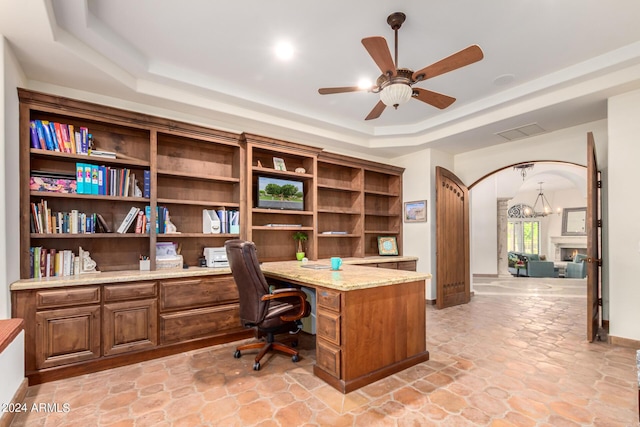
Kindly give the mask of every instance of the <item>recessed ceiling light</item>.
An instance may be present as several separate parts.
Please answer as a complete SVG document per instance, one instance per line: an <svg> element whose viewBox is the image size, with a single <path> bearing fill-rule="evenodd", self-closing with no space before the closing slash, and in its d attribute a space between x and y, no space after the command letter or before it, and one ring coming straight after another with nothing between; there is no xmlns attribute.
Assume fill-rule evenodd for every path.
<svg viewBox="0 0 640 427"><path fill-rule="evenodd" d="M279 42L276 46L275 51L277 57L282 60L290 60L293 56L294 50L292 44L288 42L284 41L283 42Z"/></svg>
<svg viewBox="0 0 640 427"><path fill-rule="evenodd" d="M512 83L515 79L515 75L513 74L503 74L501 75L500 75L494 79L494 84L500 86L508 85L508 84Z"/></svg>

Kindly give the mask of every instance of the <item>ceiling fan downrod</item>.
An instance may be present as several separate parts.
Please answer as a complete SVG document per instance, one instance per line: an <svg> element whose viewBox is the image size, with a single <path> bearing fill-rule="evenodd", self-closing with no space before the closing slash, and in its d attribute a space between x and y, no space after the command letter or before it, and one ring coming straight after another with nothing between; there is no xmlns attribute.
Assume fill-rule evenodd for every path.
<svg viewBox="0 0 640 427"><path fill-rule="evenodd" d="M398 31L406 19L406 15L401 12L396 12L388 16L387 22L390 26L394 32L395 36L395 64L396 70L398 67Z"/></svg>

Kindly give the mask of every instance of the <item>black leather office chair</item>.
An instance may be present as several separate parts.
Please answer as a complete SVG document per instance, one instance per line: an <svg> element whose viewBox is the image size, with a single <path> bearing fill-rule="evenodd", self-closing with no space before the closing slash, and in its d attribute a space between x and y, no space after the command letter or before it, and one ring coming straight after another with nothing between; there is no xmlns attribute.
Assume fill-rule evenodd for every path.
<svg viewBox="0 0 640 427"><path fill-rule="evenodd" d="M238 239L225 241L225 247L230 267L239 292L240 312L242 326L255 328L257 337L266 336L266 341L257 342L238 346L234 354L235 359L241 357L241 351L252 349L261 349L255 359L253 370L260 370L260 359L270 350L277 350L292 355L292 361L296 363L299 359L299 353L293 348L275 340L275 334L288 332L299 328L299 319L308 316L310 312L310 306L306 299L306 294L298 288L284 288L276 289L271 292L258 262L255 243ZM298 345L294 340L293 346Z"/></svg>

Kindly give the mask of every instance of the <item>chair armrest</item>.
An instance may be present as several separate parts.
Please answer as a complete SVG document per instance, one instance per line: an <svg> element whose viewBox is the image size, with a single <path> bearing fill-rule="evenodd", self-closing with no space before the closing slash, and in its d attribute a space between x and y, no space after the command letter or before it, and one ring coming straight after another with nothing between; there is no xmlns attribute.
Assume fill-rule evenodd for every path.
<svg viewBox="0 0 640 427"><path fill-rule="evenodd" d="M303 317L306 311L306 293L298 289L294 288L280 288L278 289L274 289L272 294L266 294L262 296L261 301L265 301L281 299L293 297L298 297L300 300L300 311L293 315L284 315L279 317L284 321L292 321L297 320Z"/></svg>

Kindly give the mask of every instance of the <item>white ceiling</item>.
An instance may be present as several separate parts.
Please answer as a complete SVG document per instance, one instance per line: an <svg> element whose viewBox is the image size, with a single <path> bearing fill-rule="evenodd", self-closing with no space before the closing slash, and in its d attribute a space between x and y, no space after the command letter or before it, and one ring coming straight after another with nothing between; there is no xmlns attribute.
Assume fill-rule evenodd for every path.
<svg viewBox="0 0 640 427"><path fill-rule="evenodd" d="M453 154L507 142L495 133L535 122L547 132L606 118L606 98L640 86L640 3L636 0L503 0L393 1L376 0L303 2L292 0L248 0L229 2L202 0L76 0L1 0L0 5L0 33L6 37L32 87L55 85L169 109L208 121L228 130L245 131L391 158L420 148L433 147ZM388 107L379 119L365 122L364 118L377 102L377 94L362 92L321 96L316 92L319 87L352 86L363 76L375 81L380 72L360 42L363 37L384 36L393 51L393 33L385 19L394 11L403 11L408 17L399 32L399 66L417 70L475 43L484 50L484 60L415 85L458 98L452 106L442 111L414 99L394 110ZM279 40L288 40L294 45L295 57L287 63L276 59L272 51Z"/></svg>

